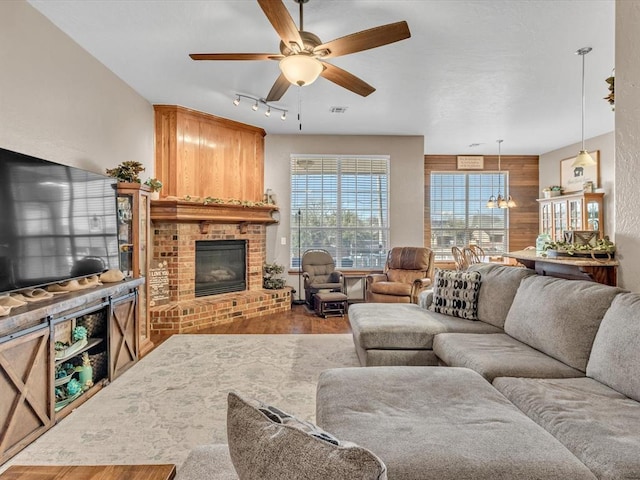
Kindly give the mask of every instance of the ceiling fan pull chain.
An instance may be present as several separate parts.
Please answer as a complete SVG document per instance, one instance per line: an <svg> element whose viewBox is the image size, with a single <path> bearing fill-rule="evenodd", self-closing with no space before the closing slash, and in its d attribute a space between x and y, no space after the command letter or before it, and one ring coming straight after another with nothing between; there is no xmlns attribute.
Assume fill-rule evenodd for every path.
<svg viewBox="0 0 640 480"><path fill-rule="evenodd" d="M301 88L302 87L298 86L298 115L299 127L299 131L302 131L302 122L301 95Z"/></svg>

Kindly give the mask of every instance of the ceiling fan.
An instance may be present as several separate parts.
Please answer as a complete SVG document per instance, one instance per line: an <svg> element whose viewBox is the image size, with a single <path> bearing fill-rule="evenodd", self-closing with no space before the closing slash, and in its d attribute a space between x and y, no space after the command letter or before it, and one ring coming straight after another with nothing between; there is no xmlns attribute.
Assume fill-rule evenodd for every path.
<svg viewBox="0 0 640 480"><path fill-rule="evenodd" d="M324 60L358 52L403 40L411 36L407 22L403 21L380 26L358 32L324 43L313 33L304 31L303 22L303 5L309 0L294 0L299 4L300 16L300 29L297 28L282 0L257 0L264 13L281 39L280 46L280 54L264 53L204 53L190 54L192 60L279 60L281 72L267 96L265 101L277 101L284 95L291 84L302 86L311 84L320 76L355 93L365 97L374 92L375 88L348 72Z"/></svg>

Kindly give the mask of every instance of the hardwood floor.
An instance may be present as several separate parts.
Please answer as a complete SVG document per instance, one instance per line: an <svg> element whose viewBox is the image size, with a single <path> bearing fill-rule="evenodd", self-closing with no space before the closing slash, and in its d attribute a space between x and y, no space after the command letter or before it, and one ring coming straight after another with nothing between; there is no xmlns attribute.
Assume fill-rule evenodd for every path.
<svg viewBox="0 0 640 480"><path fill-rule="evenodd" d="M336 333L351 333L347 315L343 317L334 317L324 318L320 317L303 305L293 305L291 311L284 313L248 319L238 319L228 324L213 327L196 332L204 334L313 334ZM157 346L167 338L163 336L152 336L152 342Z"/></svg>

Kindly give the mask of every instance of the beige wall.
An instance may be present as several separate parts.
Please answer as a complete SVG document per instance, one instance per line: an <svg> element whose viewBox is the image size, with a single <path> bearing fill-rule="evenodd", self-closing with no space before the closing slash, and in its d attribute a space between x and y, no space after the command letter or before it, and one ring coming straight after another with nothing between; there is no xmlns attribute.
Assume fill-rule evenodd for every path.
<svg viewBox="0 0 640 480"><path fill-rule="evenodd" d="M617 257L621 263L618 275L619 285L634 292L640 292L640 176L638 169L640 162L640 62L639 58L640 46L640 1L616 0L616 51L615 66L616 70L615 113L616 125L615 140L616 148L615 171L616 184L615 229L615 238L617 246Z"/></svg>
<svg viewBox="0 0 640 480"><path fill-rule="evenodd" d="M615 210L615 154L614 131L600 136L585 140L585 148L591 152L596 150L600 151L599 179L598 188L602 188L605 193L604 201L605 233L615 242L615 230L614 226ZM539 181L541 191L544 187L560 184L560 161L577 155L581 147L580 142L539 156ZM543 196L540 190L538 198Z"/></svg>
<svg viewBox="0 0 640 480"><path fill-rule="evenodd" d="M389 155L391 164L390 175L390 245L423 246L423 209L424 199L423 168L424 136L347 136L299 135L267 135L265 139L265 188L270 188L277 196L281 219L280 224L267 227L267 260L289 266L289 244L282 245L282 237L289 241L290 216L290 154ZM287 283L298 289L298 277L290 277Z"/></svg>
<svg viewBox="0 0 640 480"><path fill-rule="evenodd" d="M23 0L0 1L0 147L101 173L123 161L134 160L142 162L147 168L141 177L153 176L153 108L149 103Z"/></svg>

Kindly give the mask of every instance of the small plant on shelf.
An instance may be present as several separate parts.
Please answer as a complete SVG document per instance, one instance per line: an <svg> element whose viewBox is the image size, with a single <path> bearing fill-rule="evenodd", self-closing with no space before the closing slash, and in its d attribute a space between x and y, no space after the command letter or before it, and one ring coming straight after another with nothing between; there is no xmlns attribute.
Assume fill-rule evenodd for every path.
<svg viewBox="0 0 640 480"><path fill-rule="evenodd" d="M144 166L140 162L134 161L125 161L118 166L112 169L106 169L106 174L119 180L117 181L128 183L141 183L139 176L140 173L145 170Z"/></svg>
<svg viewBox="0 0 640 480"><path fill-rule="evenodd" d="M269 264L264 264L263 269L263 289L281 289L285 287L286 280L279 276L284 272L284 266L275 263Z"/></svg>
<svg viewBox="0 0 640 480"><path fill-rule="evenodd" d="M150 187L153 192L159 192L163 186L162 182L156 178L148 178L144 183L144 185L146 185Z"/></svg>

